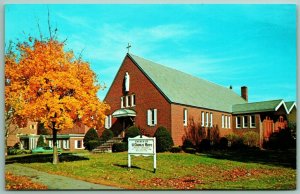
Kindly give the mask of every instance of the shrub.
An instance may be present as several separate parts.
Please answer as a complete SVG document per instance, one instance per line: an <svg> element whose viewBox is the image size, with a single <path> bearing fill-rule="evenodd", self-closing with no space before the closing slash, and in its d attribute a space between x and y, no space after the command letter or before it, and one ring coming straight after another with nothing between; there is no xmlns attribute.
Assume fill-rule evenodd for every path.
<svg viewBox="0 0 300 194"><path fill-rule="evenodd" d="M196 153L196 149L194 148L186 148L185 152L187 153L194 154Z"/></svg>
<svg viewBox="0 0 300 194"><path fill-rule="evenodd" d="M224 149L228 148L228 139L226 137L222 137L221 139L220 137L219 143L220 149Z"/></svg>
<svg viewBox="0 0 300 194"><path fill-rule="evenodd" d="M173 146L170 150L170 152L175 153L180 153L182 151L181 147L175 146Z"/></svg>
<svg viewBox="0 0 300 194"><path fill-rule="evenodd" d="M247 132L242 135L243 143L248 146L251 147L257 147L259 144L259 134L255 132L251 131L250 131L248 132Z"/></svg>
<svg viewBox="0 0 300 194"><path fill-rule="evenodd" d="M233 149L244 149L245 147L244 142L243 144L243 140L239 135L232 133L229 134L225 136L228 139L230 147Z"/></svg>
<svg viewBox="0 0 300 194"><path fill-rule="evenodd" d="M85 148L86 149L90 151L95 148L96 147L94 147L96 143L94 142L99 141L99 139L98 134L96 130L92 128L90 128L85 135L84 139L83 140Z"/></svg>
<svg viewBox="0 0 300 194"><path fill-rule="evenodd" d="M87 150L92 150L99 146L100 144L99 140L92 140L88 142L88 147L89 149Z"/></svg>
<svg viewBox="0 0 300 194"><path fill-rule="evenodd" d="M188 148L195 148L195 147L192 142L191 140L187 139L185 139L182 146L182 149L185 150Z"/></svg>
<svg viewBox="0 0 300 194"><path fill-rule="evenodd" d="M211 146L210 144L210 140L208 139L203 139L200 143L198 147L198 150L201 151L205 151L210 150Z"/></svg>
<svg viewBox="0 0 300 194"><path fill-rule="evenodd" d="M102 140L100 141L105 141L105 142L111 139L111 137L112 139L114 135L112 131L113 130L107 129L105 129L102 134L100 138Z"/></svg>
<svg viewBox="0 0 300 194"><path fill-rule="evenodd" d="M293 144L294 139L293 138L290 130L286 129L283 129L278 132L272 133L269 138L269 141L267 143L269 149L281 149L283 150L291 148Z"/></svg>
<svg viewBox="0 0 300 194"><path fill-rule="evenodd" d="M112 149L113 152L123 152L128 150L128 144L125 142L120 142L122 143L117 143L113 144Z"/></svg>
<svg viewBox="0 0 300 194"><path fill-rule="evenodd" d="M128 142L128 138L132 138L137 136L141 134L141 133L140 129L135 126L130 126L132 127L129 127L125 133L124 142Z"/></svg>
<svg viewBox="0 0 300 194"><path fill-rule="evenodd" d="M37 147L44 147L48 145L44 142L44 138L43 135L40 135L37 142Z"/></svg>
<svg viewBox="0 0 300 194"><path fill-rule="evenodd" d="M159 152L169 151L174 144L171 136L168 130L164 127L160 126L161 127L158 127L154 135L155 138L156 136L156 151Z"/></svg>

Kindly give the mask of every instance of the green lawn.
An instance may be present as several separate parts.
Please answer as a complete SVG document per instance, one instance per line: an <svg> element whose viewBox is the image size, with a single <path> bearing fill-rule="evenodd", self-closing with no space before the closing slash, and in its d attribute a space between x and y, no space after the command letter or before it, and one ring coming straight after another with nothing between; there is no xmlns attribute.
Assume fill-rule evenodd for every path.
<svg viewBox="0 0 300 194"><path fill-rule="evenodd" d="M288 155L288 152L279 153L274 151L273 155L278 155L277 161L274 156L268 162L268 157L267 153L258 154L258 150L254 153L236 152L212 152L208 154L164 153L157 154L157 172L153 173L153 157L132 157L132 169L127 169L127 153L114 153L92 154L85 152L75 154L67 153L60 155L62 162L57 165L51 164L51 155L38 155L16 156L6 158L7 163L22 163L22 165L46 172L75 178L95 183L104 184L129 189L296 189L296 184L295 153Z"/></svg>

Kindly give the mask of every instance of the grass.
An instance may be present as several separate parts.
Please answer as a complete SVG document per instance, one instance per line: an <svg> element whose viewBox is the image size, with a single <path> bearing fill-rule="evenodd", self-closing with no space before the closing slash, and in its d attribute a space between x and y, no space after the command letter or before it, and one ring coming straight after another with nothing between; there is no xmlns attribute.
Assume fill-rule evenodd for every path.
<svg viewBox="0 0 300 194"><path fill-rule="evenodd" d="M132 169L127 169L127 153L114 153L92 154L85 152L75 154L66 153L60 156L61 161L57 166L51 163L51 155L20 156L8 157L6 161L12 163L23 163L22 165L46 172L70 177L94 183L120 187L126 189L223 189L281 189L288 190L296 188L295 154L280 153L274 152L273 155L278 155L277 162L273 157L269 162L264 156L269 156L265 153L260 155L256 153L248 153L248 161L245 153L235 153L235 158L233 152L212 152L205 154L165 153L159 153L157 156L157 172L153 173L153 157L132 157ZM254 156L257 156L256 161Z"/></svg>

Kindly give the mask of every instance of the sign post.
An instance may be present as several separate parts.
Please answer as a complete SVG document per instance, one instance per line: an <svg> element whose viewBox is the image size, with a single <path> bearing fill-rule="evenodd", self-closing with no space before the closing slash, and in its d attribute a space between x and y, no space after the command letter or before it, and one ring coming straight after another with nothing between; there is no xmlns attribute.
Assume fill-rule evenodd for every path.
<svg viewBox="0 0 300 194"><path fill-rule="evenodd" d="M154 174L156 171L156 139L155 137L151 138L146 136L137 136L133 138L128 138L128 167L131 168L131 156L153 156L153 162Z"/></svg>

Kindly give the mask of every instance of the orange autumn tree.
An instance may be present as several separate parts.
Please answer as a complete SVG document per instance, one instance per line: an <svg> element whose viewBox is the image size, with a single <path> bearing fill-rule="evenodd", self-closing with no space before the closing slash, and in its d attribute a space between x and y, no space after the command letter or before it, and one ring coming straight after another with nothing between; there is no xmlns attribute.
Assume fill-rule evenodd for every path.
<svg viewBox="0 0 300 194"><path fill-rule="evenodd" d="M32 37L28 41L16 46L16 54L5 54L5 68L6 86L5 90L7 111L13 110L15 116L14 122L20 125L29 120L43 123L46 129L52 129L53 139L53 163L57 165L58 161L57 145L56 142L57 136L57 132L72 128L75 123L83 123L85 126L98 128L103 126L105 115L109 108L108 105L98 99L97 92L102 87L98 84L96 75L90 68L89 63L74 57L73 52L64 50L65 43L52 39L43 41L35 40L31 43Z"/></svg>

